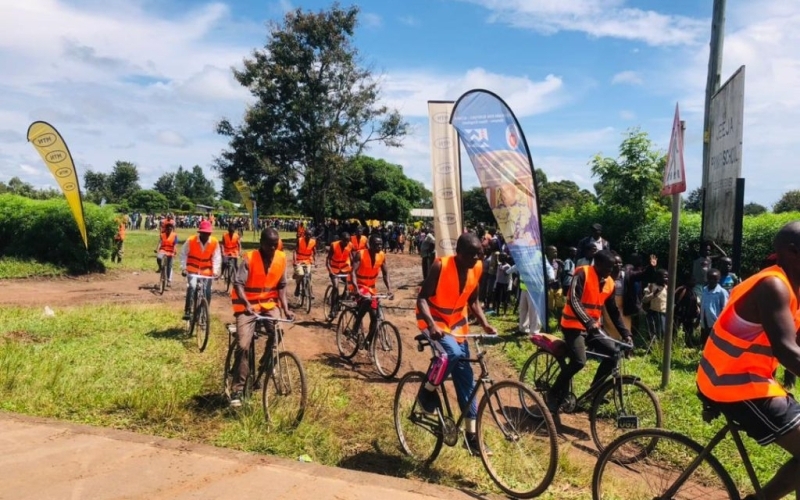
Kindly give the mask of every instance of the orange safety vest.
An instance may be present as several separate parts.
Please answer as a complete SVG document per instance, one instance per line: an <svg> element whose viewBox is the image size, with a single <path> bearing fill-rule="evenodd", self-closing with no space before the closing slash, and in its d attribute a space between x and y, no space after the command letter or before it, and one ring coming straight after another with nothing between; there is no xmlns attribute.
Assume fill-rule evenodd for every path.
<svg viewBox="0 0 800 500"><path fill-rule="evenodd" d="M342 249L341 241L336 241L331 244L332 252L330 264L333 274L345 274L351 272L351 263L350 254L352 246L349 244Z"/></svg>
<svg viewBox="0 0 800 500"><path fill-rule="evenodd" d="M186 269L189 274L199 274L205 276L213 276L213 257L218 247L218 241L213 236L209 238L204 251L198 237L195 235L188 238L185 244L189 245L189 249L187 259Z"/></svg>
<svg viewBox="0 0 800 500"><path fill-rule="evenodd" d="M385 260L385 254L382 250L376 254L374 263L372 261L369 250L364 249L359 251L360 262L356 274L356 284L359 288L363 286L368 288L373 295L377 293L376 283L378 275Z"/></svg>
<svg viewBox="0 0 800 500"><path fill-rule="evenodd" d="M172 225L174 229L175 223L174 219L170 218L165 218L161 220L160 231L160 232L164 233L166 225Z"/></svg>
<svg viewBox="0 0 800 500"><path fill-rule="evenodd" d="M160 250L167 256L175 256L175 246L177 238L177 234L173 231L168 237L165 233L161 233L160 238L161 239ZM188 258L187 261L188 264Z"/></svg>
<svg viewBox="0 0 800 500"><path fill-rule="evenodd" d="M228 257L232 257L239 258L239 245L240 237L238 233L234 232L233 237L227 232L223 234L223 254Z"/></svg>
<svg viewBox="0 0 800 500"><path fill-rule="evenodd" d="M441 263L441 271L434 296L426 298L434 322L443 332L452 334L459 343L465 340L463 336L469 333L467 304L470 297L478 286L482 272L482 262L478 261L474 267L468 271L465 285L463 290L459 295L459 279L455 259L451 255L438 259ZM420 330L428 330L428 325L417 306L416 311L417 325Z"/></svg>
<svg viewBox="0 0 800 500"><path fill-rule="evenodd" d="M282 251L284 248L282 239L279 239L277 247L277 251L278 250Z"/></svg>
<svg viewBox="0 0 800 500"><path fill-rule="evenodd" d="M367 248L368 240L366 236L362 235L359 240L355 234L351 238L351 245L352 251L359 251Z"/></svg>
<svg viewBox="0 0 800 500"><path fill-rule="evenodd" d="M769 277L777 277L790 289L790 309L795 319L795 329L800 328L800 319L797 314L798 308L798 300L784 271L778 266L772 266L763 270L735 287L731 292L729 300L716 322L705 346L698 370L696 382L701 392L712 401L723 402L737 402L752 399L787 396L787 391L772 377L779 364L773 353L769 339L763 330L751 340L740 338L736 333L724 330L723 325L730 325L730 316L735 314L735 304L763 279Z"/></svg>
<svg viewBox="0 0 800 500"><path fill-rule="evenodd" d="M118 227L118 231L114 238L115 240L120 241L124 241L126 228L124 223L120 223Z"/></svg>
<svg viewBox="0 0 800 500"><path fill-rule="evenodd" d="M594 320L599 322L602 315L603 307L605 302L610 296L614 294L615 286L614 280L609 276L604 280L602 290L600 288L599 277L593 266L581 266L575 270L583 270L586 277L582 296L580 300L581 304L588 315ZM566 303L563 310L560 324L562 328L578 330L584 330L587 328L581 323L571 305L571 288L568 294Z"/></svg>
<svg viewBox="0 0 800 500"><path fill-rule="evenodd" d="M248 277L244 287L245 299L257 310L270 310L275 308L279 297L279 291L278 286L285 276L286 261L285 252L276 250L273 260L268 270L264 270L264 263L259 250L254 250L246 253L244 257L248 267ZM246 312L245 301L239 297L234 286L231 292L232 306L234 314Z"/></svg>
<svg viewBox="0 0 800 500"><path fill-rule="evenodd" d="M317 243L315 239L310 238L307 243L305 238L301 236L298 240L296 251L296 263L309 264L312 262L312 256Z"/></svg>

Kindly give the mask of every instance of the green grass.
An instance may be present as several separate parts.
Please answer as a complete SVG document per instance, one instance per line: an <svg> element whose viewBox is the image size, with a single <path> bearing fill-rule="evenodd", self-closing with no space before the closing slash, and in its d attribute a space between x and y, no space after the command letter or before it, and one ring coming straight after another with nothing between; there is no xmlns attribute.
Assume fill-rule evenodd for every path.
<svg viewBox="0 0 800 500"><path fill-rule="evenodd" d="M109 259L103 262L107 270L144 271L155 269L155 250L159 240L158 231L151 231L127 231L124 248L125 252L122 263L111 263ZM66 269L49 263L43 263L33 260L26 260L8 257L0 257L0 279L61 276L67 274ZM251 232L244 232L243 243L243 249L247 250L257 248L258 237ZM179 239L182 243L190 236L196 234L196 229L177 229ZM280 232L287 249L293 248L294 233ZM223 231L215 229L214 236L221 240Z"/></svg>
<svg viewBox="0 0 800 500"><path fill-rule="evenodd" d="M699 350L685 348L681 333L674 343L670 383L665 390L660 390L662 375L661 367L663 352L662 345L656 345L647 357L643 348L636 348L637 355L626 362L626 372L640 377L645 384L656 392L662 408L666 428L685 434L704 446L722 426L725 420L721 418L707 425L702 419L702 406L696 395L695 377L701 355ZM777 446L760 447L752 439L744 438L745 444L752 462L762 484L767 480L789 459L789 455ZM726 468L740 488L746 491L752 491L752 487L733 440L728 438L715 448L714 453ZM535 349L529 341L516 345L512 343L506 345L504 353L518 371ZM596 362L591 361L575 378L575 389L581 392L589 386L597 366ZM509 316L489 318L501 333L517 326L516 318Z"/></svg>

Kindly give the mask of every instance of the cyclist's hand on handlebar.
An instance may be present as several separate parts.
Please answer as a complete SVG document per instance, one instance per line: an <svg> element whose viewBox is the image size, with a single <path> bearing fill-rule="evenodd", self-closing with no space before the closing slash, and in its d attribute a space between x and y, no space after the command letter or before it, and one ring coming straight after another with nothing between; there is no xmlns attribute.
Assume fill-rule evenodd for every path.
<svg viewBox="0 0 800 500"><path fill-rule="evenodd" d="M285 318L290 321L295 319L295 315L292 311L288 310L287 309L284 313Z"/></svg>
<svg viewBox="0 0 800 500"><path fill-rule="evenodd" d="M433 328L429 333L430 338L433 340L441 340L444 336L445 334L438 328Z"/></svg>
<svg viewBox="0 0 800 500"><path fill-rule="evenodd" d="M387 297L387 299L391 301L392 300L394 300L394 293L392 293L390 292Z"/></svg>
<svg viewBox="0 0 800 500"><path fill-rule="evenodd" d="M187 272L186 270L182 270L181 272L181 276L183 277L187 277Z"/></svg>
<svg viewBox="0 0 800 500"><path fill-rule="evenodd" d="M249 315L255 315L256 313L253 307L250 303L246 303L245 306L246 314Z"/></svg>
<svg viewBox="0 0 800 500"><path fill-rule="evenodd" d="M496 328L492 326L487 324L488 325L483 325L483 329L486 334L493 335L497 335L498 333Z"/></svg>

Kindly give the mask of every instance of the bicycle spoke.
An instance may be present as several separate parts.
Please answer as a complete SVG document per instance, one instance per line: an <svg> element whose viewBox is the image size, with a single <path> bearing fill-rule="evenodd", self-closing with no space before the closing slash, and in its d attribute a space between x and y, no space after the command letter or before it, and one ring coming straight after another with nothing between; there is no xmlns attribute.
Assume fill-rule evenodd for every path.
<svg viewBox="0 0 800 500"><path fill-rule="evenodd" d="M395 395L393 412L396 432L403 452L413 459L426 464L430 463L439 455L443 442L443 436L441 430L441 425L436 416L425 414L417 403L417 395L425 378L425 374L421 372L410 372L404 376L398 384Z"/></svg>

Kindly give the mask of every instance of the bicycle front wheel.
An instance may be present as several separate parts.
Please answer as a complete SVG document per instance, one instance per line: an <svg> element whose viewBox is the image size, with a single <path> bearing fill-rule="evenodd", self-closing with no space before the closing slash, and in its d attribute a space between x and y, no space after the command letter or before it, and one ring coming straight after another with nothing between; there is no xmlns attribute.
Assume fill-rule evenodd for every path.
<svg viewBox="0 0 800 500"><path fill-rule="evenodd" d="M200 352L204 351L208 343L210 330L210 319L208 309L208 304L205 297L200 298L196 308L193 323L194 331L196 338L198 348Z"/></svg>
<svg viewBox="0 0 800 500"><path fill-rule="evenodd" d="M434 461L440 452L443 442L443 435L438 415L426 413L417 402L417 396L426 380L426 374L416 371L405 374L398 384L394 400L393 413L395 428L402 451L408 456L424 465L428 465ZM438 398L439 390L434 393Z"/></svg>
<svg viewBox="0 0 800 500"><path fill-rule="evenodd" d="M594 469L592 481L593 500L650 500L654 499L687 500L701 499L708 500L739 499L739 494L733 481L717 459L711 453L690 470L692 464L704 449L701 445L681 434L661 429L640 429L624 434L609 444L600 455ZM685 471L689 472L685 481L677 482ZM640 456L637 460L631 462L631 456Z"/></svg>
<svg viewBox="0 0 800 500"><path fill-rule="evenodd" d="M235 361L235 356L237 344L236 340L233 339L229 342L229 346L225 361L223 377L223 394L230 399L232 392L232 388L235 376L233 372L233 368Z"/></svg>
<svg viewBox="0 0 800 500"><path fill-rule="evenodd" d="M386 321L382 321L375 330L375 334L370 345L370 353L373 359L378 372L386 379L390 379L394 377L399 369L401 364L402 352L402 344L400 334L398 328L391 323Z"/></svg>
<svg viewBox="0 0 800 500"><path fill-rule="evenodd" d="M311 310L312 302L312 284L309 278L305 283L304 289L305 303L304 305L306 313L309 314Z"/></svg>
<svg viewBox="0 0 800 500"><path fill-rule="evenodd" d="M332 315L333 307L333 297L334 289L332 285L328 285L325 292L323 299L323 312L325 320L330 323L333 319Z"/></svg>
<svg viewBox="0 0 800 500"><path fill-rule="evenodd" d="M476 431L479 439L479 449L482 461L491 478L505 494L518 498L532 498L544 492L551 483L555 475L558 457L557 433L552 416L546 407L542 397L520 382L509 380L493 384L481 399L478 410Z"/></svg>
<svg viewBox="0 0 800 500"><path fill-rule="evenodd" d="M346 309L340 314L336 331L336 338L337 346L340 356L347 360L351 359L355 356L359 349L359 332L354 330L356 320L356 316L354 312Z"/></svg>
<svg viewBox="0 0 800 500"><path fill-rule="evenodd" d="M301 422L305 411L307 399L307 387L305 371L299 359L293 352L283 351L278 354L271 371L267 372L263 385L262 394L262 406L266 421L279 427L294 427Z"/></svg>
<svg viewBox="0 0 800 500"><path fill-rule="evenodd" d="M167 272L166 265L164 265L160 274L159 290L158 288L158 290L160 295L163 295L164 292L166 287L167 279Z"/></svg>
<svg viewBox="0 0 800 500"><path fill-rule="evenodd" d="M631 377L625 377L620 379L611 379L601 386L595 396L590 409L589 415L591 434L598 451L602 451L608 444L619 436L631 430L643 428L660 428L663 424L662 412L658 398L646 385ZM630 460L637 460L641 456L631 456Z"/></svg>
<svg viewBox="0 0 800 500"><path fill-rule="evenodd" d="M546 400L548 392L552 387L562 368L562 362L549 352L544 350L538 350L532 354L524 364L520 374L520 382L529 386Z"/></svg>

